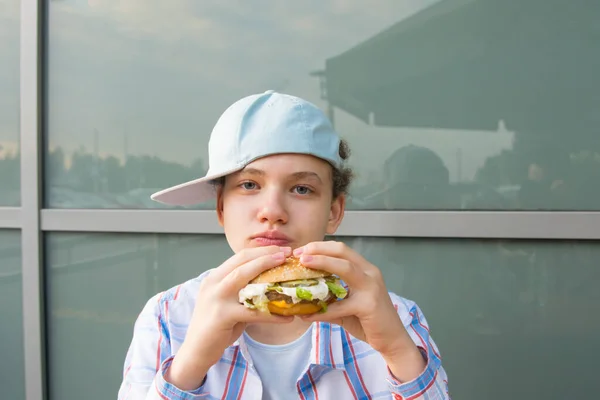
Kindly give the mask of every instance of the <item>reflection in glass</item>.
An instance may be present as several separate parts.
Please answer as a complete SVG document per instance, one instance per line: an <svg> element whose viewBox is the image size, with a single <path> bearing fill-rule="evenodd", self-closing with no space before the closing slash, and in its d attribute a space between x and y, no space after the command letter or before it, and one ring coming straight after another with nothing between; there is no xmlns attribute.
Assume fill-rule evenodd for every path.
<svg viewBox="0 0 600 400"><path fill-rule="evenodd" d="M3 399L25 400L25 384L23 338L22 281L21 248L21 239L19 231L5 230L0 230L0 354L2 358L0 365L0 386Z"/></svg>
<svg viewBox="0 0 600 400"><path fill-rule="evenodd" d="M596 390L596 372L595 361L600 355L600 319L596 317L600 298L596 283L600 281L600 247L597 243L579 242L425 240L390 238L355 238L344 240L382 270L388 286L394 292L416 301L423 310L432 330L432 335L439 345L450 382L450 391L454 398L467 400L544 399L556 400L586 398Z"/></svg>
<svg viewBox="0 0 600 400"><path fill-rule="evenodd" d="M596 243L582 242L415 240L392 238L341 238L383 271L389 289L418 303L427 317L442 352L454 397L467 400L536 399L562 400L568 398L584 398L596 388L595 360L600 354L600 320L595 317L600 298L596 283L600 277L597 261L600 257L600 248ZM49 356L50 389L53 398L71 400L85 392L91 400L113 398L120 382L125 353L131 339L133 324L145 302L156 293L192 278L206 270L220 265L232 253L222 235L75 234L50 233L46 241L48 252Z"/></svg>
<svg viewBox="0 0 600 400"><path fill-rule="evenodd" d="M348 206L357 209L599 209L600 199L600 149L595 131L600 121L597 110L600 79L596 72L600 57L600 32L595 28L600 9L584 1L453 0L404 2L381 0L371 4L328 1L265 9L249 5L224 6L222 2L186 0L149 8L144 1L121 6L110 2L65 0L49 2L47 197L50 207L131 208L162 207L147 198L153 191L203 175L207 168L207 139L214 122L227 106L244 95L274 89L302 96L326 110L353 148L352 162L358 174ZM407 148L424 148L435 155L444 179L421 168L423 150L413 155L417 160L397 163L397 152Z"/></svg>
<svg viewBox="0 0 600 400"><path fill-rule="evenodd" d="M392 25L327 59L323 75L329 107L349 113L370 127L366 132L375 145L382 132L399 135L396 145L380 147L381 157L389 161L395 157L394 150L412 142L439 154L449 173L449 183L430 185L427 174L417 166L396 166L402 172L399 181L380 174L380 186L397 188L392 204L377 198L361 202L364 208L515 209L598 209L600 202L600 147L595 128L600 120L597 110L600 85L596 67L600 61L599 32L596 28L600 9L584 1L563 2L535 0L524 2L509 0L443 0L407 18L397 21ZM429 198L430 189L435 192L436 200ZM428 199L421 202L420 195Z"/></svg>
<svg viewBox="0 0 600 400"><path fill-rule="evenodd" d="M0 0L0 130L0 206L20 206L20 166L19 133L20 104L19 83L20 55L19 51L20 35L19 10L20 0Z"/></svg>
<svg viewBox="0 0 600 400"><path fill-rule="evenodd" d="M52 233L47 236L48 313L49 373L50 394L52 399L70 400L81 399L81 393L86 393L86 400L102 400L115 398L122 376L124 358L132 336L134 322L144 305L154 294L195 277L210 268L216 267L232 253L222 236L94 234L76 234Z"/></svg>

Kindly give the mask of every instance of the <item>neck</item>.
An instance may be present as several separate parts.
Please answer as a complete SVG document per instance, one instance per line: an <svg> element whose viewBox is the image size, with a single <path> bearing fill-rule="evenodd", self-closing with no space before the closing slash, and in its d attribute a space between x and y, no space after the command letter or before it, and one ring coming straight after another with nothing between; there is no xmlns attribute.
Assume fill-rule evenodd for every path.
<svg viewBox="0 0 600 400"><path fill-rule="evenodd" d="M311 324L299 318L295 318L290 324L280 324L276 325L270 324L249 324L245 330L250 337L260 343L271 345L279 345L289 343L297 339L305 333Z"/></svg>

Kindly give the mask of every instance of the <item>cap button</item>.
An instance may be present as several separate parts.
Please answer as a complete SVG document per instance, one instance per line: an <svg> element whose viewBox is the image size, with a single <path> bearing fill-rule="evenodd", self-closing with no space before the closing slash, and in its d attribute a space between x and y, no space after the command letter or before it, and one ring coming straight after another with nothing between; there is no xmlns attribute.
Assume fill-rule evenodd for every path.
<svg viewBox="0 0 600 400"><path fill-rule="evenodd" d="M275 90L268 90L263 93L267 94L271 94L275 93Z"/></svg>

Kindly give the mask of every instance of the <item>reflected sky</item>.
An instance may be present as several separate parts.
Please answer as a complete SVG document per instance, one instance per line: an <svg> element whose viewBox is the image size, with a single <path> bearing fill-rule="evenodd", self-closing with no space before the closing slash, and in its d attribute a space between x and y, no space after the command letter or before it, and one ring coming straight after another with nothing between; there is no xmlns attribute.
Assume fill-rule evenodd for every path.
<svg viewBox="0 0 600 400"><path fill-rule="evenodd" d="M283 91L303 97L326 109L328 104L320 97L319 80L310 73L323 69L327 59L341 53L411 15L432 5L436 1L375 1L368 7L360 3L344 1L314 1L291 5L268 2L260 4L181 1L167 3L140 1L114 2L61 0L52 2L49 8L48 109L48 132L50 150L60 146L65 154L64 161L69 167L72 153L79 150L102 157L113 156L122 161L132 155L155 155L166 161L189 165L195 162L206 167L208 135L219 115L231 103L241 97L268 89ZM353 164L358 172L357 184L380 180L381 158L389 156L394 149L405 144L423 145L436 151L446 161L452 180L470 179L488 156L511 146L513 133L501 129L492 136L475 131L428 129L374 127L341 110L336 110L335 123L342 135L348 138L353 149Z"/></svg>
<svg viewBox="0 0 600 400"><path fill-rule="evenodd" d="M592 110L590 72L600 56L591 44L596 38L583 1L560 3L541 14L545 3L534 0L516 14L520 2L492 0L381 0L365 3L338 0L310 1L293 4L275 2L151 1L50 0L48 10L46 125L48 152L46 161L50 207L152 207L146 198L152 191L202 175L207 167L207 140L214 123L226 107L243 96L272 89L301 96L327 110L333 103L335 127L349 140L353 153L351 162L357 174L349 207L368 209L410 208L459 209L589 209L600 195L591 183L598 182L600 153L590 130L600 118L576 110ZM462 185L453 204L389 201L370 197L389 189L382 164L399 149L410 144L432 150L448 169L448 185ZM7 148L16 147L16 111L12 118L1 118L0 141ZM586 203L570 197L547 203L547 188L561 186L571 194L592 191ZM3 38L18 34L16 0L0 0L13 22L0 29ZM546 182L534 182L531 200L519 200L521 188L531 180L530 169L542 168ZM0 68L0 85L16 89L18 69ZM560 40L561 17L569 12L580 24L570 25L569 40ZM17 49L17 38L0 48L0 57ZM327 71L328 100L324 96L318 71ZM361 101L360 112L373 111L371 120L350 110ZM15 107L17 91L0 97ZM558 51L561 64L554 65L552 51ZM541 71L535 80L522 71ZM427 182L404 182L409 189ZM556 157L568 160L553 166ZM585 160L582 167L569 160ZM574 131L576 140L564 140ZM579 105L573 91L581 93ZM368 93L361 89L371 81Z"/></svg>
<svg viewBox="0 0 600 400"><path fill-rule="evenodd" d="M19 105L20 101L19 88L19 36L19 0L0 0L0 206L19 206L20 200L19 147Z"/></svg>
<svg viewBox="0 0 600 400"><path fill-rule="evenodd" d="M270 89L290 92L325 106L319 97L319 83L309 72L324 68L324 61L422 8L429 2L411 1L379 1L368 7L343 1L307 2L293 5L263 2L264 7L242 2L233 3L182 1L173 2L143 1L114 2L52 1L49 10L49 80L48 103L50 148L61 145L68 153L83 145L90 151L94 149L95 131L99 137L97 148L99 155L111 154L123 159L124 154L157 154L164 160L190 163L199 157L206 159L206 139L219 114L231 103L242 96ZM369 137L361 126L348 116L349 122L340 121L340 128L346 136Z"/></svg>
<svg viewBox="0 0 600 400"><path fill-rule="evenodd" d="M17 147L19 120L19 0L0 0L0 60L3 60L0 64L0 158L3 158L7 153L16 151Z"/></svg>

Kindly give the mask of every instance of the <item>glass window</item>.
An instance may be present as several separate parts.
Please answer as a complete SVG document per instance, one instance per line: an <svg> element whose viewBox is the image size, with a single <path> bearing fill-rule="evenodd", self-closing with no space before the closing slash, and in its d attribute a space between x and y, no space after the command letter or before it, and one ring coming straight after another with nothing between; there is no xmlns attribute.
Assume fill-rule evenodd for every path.
<svg viewBox="0 0 600 400"><path fill-rule="evenodd" d="M594 360L600 356L600 320L595 318L600 301L596 283L600 277L600 247L594 242L414 240L390 238L341 238L383 270L390 290L416 301L422 308L431 326L433 335L441 349L454 397L467 400L538 399L584 398L596 388ZM114 397L120 382L125 353L131 339L133 323L146 301L157 292L185 281L221 263L232 253L222 235L83 234L52 233L47 236L49 322L49 379L52 398L70 400L85 392L90 400Z"/></svg>
<svg viewBox="0 0 600 400"><path fill-rule="evenodd" d="M188 280L219 264L232 253L222 236L95 234L51 233L47 237L48 307L50 316L48 323L49 362L48 375L51 399L72 400L79 399L83 392L88 400L103 400L115 397L121 380L124 358L132 336L134 322L147 300L158 292Z"/></svg>
<svg viewBox="0 0 600 400"><path fill-rule="evenodd" d="M305 97L329 112L338 130L348 139L353 150L352 163L358 175L349 205L353 209L598 209L600 205L600 148L595 135L600 118L597 111L600 80L596 72L600 57L600 32L595 28L600 9L580 0L568 1L470 0L378 1L375 7L371 3L326 1L257 7L253 4L225 6L220 1L180 1L151 6L141 1L119 4L110 2L65 0L49 3L47 194L50 207L130 208L160 207L147 198L153 191L203 175L207 168L207 139L215 120L230 103L243 96L271 88Z"/></svg>
<svg viewBox="0 0 600 400"><path fill-rule="evenodd" d="M13 230L0 230L0 322L0 352L2 359L0 366L0 386L3 398L21 400L25 400L25 383L23 341L22 279L21 244L21 236L19 231Z"/></svg>
<svg viewBox="0 0 600 400"><path fill-rule="evenodd" d="M597 283L600 279L600 246L593 242L437 240L386 238L354 238L346 242L383 270L391 290L416 302L421 307L431 326L433 336L440 348L448 374L453 398L469 400L532 399L549 399L584 398L595 391L595 359L600 356L600 319L595 317L600 301Z"/></svg>
<svg viewBox="0 0 600 400"><path fill-rule="evenodd" d="M20 152L19 148L20 122L20 54L19 50L20 42L20 0L0 0L0 61L0 110L0 206L20 206Z"/></svg>

